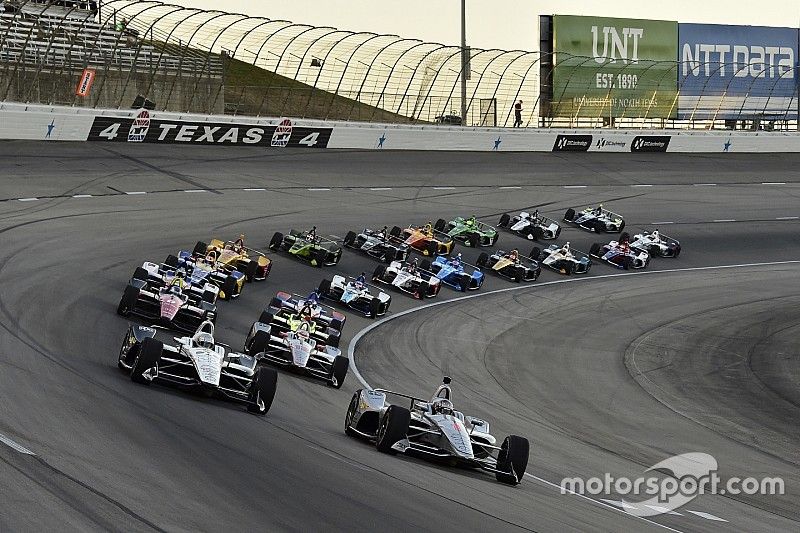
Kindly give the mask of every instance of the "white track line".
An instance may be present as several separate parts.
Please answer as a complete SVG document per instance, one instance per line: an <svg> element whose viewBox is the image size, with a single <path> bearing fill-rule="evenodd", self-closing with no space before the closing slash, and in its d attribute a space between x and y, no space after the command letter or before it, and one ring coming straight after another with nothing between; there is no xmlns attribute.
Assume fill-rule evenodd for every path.
<svg viewBox="0 0 800 533"><path fill-rule="evenodd" d="M786 185L786 183L784 182L763 182L760 184L765 185Z"/></svg>
<svg viewBox="0 0 800 533"><path fill-rule="evenodd" d="M715 183L696 183L691 185L701 187L710 186L717 186L717 184Z"/></svg>
<svg viewBox="0 0 800 533"><path fill-rule="evenodd" d="M800 219L800 217L796 216L785 216L783 217L778 217L774 220L795 220Z"/></svg>
<svg viewBox="0 0 800 533"><path fill-rule="evenodd" d="M92 198L92 195L90 194L75 194L77 195L73 195L72 198Z"/></svg>
<svg viewBox="0 0 800 533"><path fill-rule="evenodd" d="M522 189L522 187L520 186L500 186L499 189Z"/></svg>
<svg viewBox="0 0 800 533"><path fill-rule="evenodd" d="M631 187L653 187L653 185L651 184L632 184Z"/></svg>
<svg viewBox="0 0 800 533"><path fill-rule="evenodd" d="M456 189L456 187L448 186L436 186L438 187L433 187L434 190L452 190Z"/></svg>
<svg viewBox="0 0 800 533"><path fill-rule="evenodd" d="M728 522L727 520L723 519L712 514L698 511L688 510L686 511L688 512L703 518L714 521Z"/></svg>
<svg viewBox="0 0 800 533"><path fill-rule="evenodd" d="M245 188L242 190L250 192L260 191L264 191L267 189L263 188Z"/></svg>
<svg viewBox="0 0 800 533"><path fill-rule="evenodd" d="M711 222L717 223L721 223L736 222L736 220L734 219L716 219Z"/></svg>
<svg viewBox="0 0 800 533"><path fill-rule="evenodd" d="M675 222L671 221L660 221L658 222L651 222L651 225L662 225L675 224Z"/></svg>
<svg viewBox="0 0 800 533"><path fill-rule="evenodd" d="M332 189L328 188L308 188L307 190L312 192L325 191L329 191Z"/></svg>
<svg viewBox="0 0 800 533"><path fill-rule="evenodd" d="M566 185L568 186L563 186L564 189L570 189L587 188L587 186L585 185Z"/></svg>
<svg viewBox="0 0 800 533"><path fill-rule="evenodd" d="M124 193L127 195L143 195L148 194L144 191L128 191Z"/></svg>
<svg viewBox="0 0 800 533"><path fill-rule="evenodd" d="M37 201L40 199L36 197L29 197L27 198L19 198L18 201L22 202L26 202Z"/></svg>
<svg viewBox="0 0 800 533"><path fill-rule="evenodd" d="M369 189L372 191L383 191L392 190L392 188L390 187L373 187Z"/></svg>
<svg viewBox="0 0 800 533"><path fill-rule="evenodd" d="M347 351L349 362L349 368L364 387L372 388L359 371L354 357L355 349L361 338L374 329L385 323L411 313L438 306L490 295L539 287L575 282L585 282L627 276L634 276L664 274L687 272L755 267L800 264L800 260L753 263L672 269L610 274L580 278L570 278L529 285L511 287L457 297L451 299L427 303L383 318L357 332L348 345ZM681 531L646 518L632 515L614 506L579 493L569 492L573 495L607 508L612 509L633 518L638 519L667 530L680 533ZM562 490L560 485L528 473L525 475L548 486Z"/></svg>
<svg viewBox="0 0 800 533"><path fill-rule="evenodd" d="M188 189L190 190L185 190L182 192L189 193L205 193L210 191L203 189Z"/></svg>
<svg viewBox="0 0 800 533"><path fill-rule="evenodd" d="M8 437L0 433L0 442L13 449L21 453L34 456L37 454L20 445Z"/></svg>

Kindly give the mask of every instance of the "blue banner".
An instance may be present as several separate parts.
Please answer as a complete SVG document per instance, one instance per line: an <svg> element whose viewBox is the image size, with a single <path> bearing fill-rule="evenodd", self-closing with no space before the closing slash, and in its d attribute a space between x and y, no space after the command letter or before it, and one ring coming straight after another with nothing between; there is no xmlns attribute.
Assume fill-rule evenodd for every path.
<svg viewBox="0 0 800 533"><path fill-rule="evenodd" d="M696 119L753 118L782 119L797 117L797 91L798 29L751 26L738 26L699 24L679 24L678 62L679 117Z"/></svg>

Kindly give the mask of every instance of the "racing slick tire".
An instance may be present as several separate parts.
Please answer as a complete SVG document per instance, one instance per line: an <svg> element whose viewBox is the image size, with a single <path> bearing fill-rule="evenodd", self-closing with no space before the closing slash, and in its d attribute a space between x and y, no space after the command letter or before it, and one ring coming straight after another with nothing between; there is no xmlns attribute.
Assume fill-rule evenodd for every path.
<svg viewBox="0 0 800 533"><path fill-rule="evenodd" d="M275 232L271 239L268 247L272 250L277 251L282 244L284 238L283 234L279 232Z"/></svg>
<svg viewBox="0 0 800 533"><path fill-rule="evenodd" d="M378 298L374 298L370 301L369 308L370 318L377 319L381 304L380 300Z"/></svg>
<svg viewBox="0 0 800 533"><path fill-rule="evenodd" d="M467 276L462 276L464 277L459 278L458 284L461 291L463 292L467 292L470 286L470 284L471 278Z"/></svg>
<svg viewBox="0 0 800 533"><path fill-rule="evenodd" d="M421 300L423 300L427 295L429 291L430 285L426 282L421 282L416 291L415 296L417 298Z"/></svg>
<svg viewBox="0 0 800 533"><path fill-rule="evenodd" d="M401 228L397 226L393 226L391 230L390 231L390 236L395 237L400 237L402 232Z"/></svg>
<svg viewBox="0 0 800 533"><path fill-rule="evenodd" d="M349 230L343 240L343 245L345 246L352 247L354 242L355 242L357 236L355 232Z"/></svg>
<svg viewBox="0 0 800 533"><path fill-rule="evenodd" d="M622 267L625 270L630 270L633 266L633 262L634 262L633 258L627 256L623 258Z"/></svg>
<svg viewBox="0 0 800 533"><path fill-rule="evenodd" d="M620 225L620 226L617 231L621 233L623 230L625 226L625 221L623 220Z"/></svg>
<svg viewBox="0 0 800 533"><path fill-rule="evenodd" d="M256 371L251 382L248 393L248 403L247 408L248 412L261 416L265 415L269 410L273 402L277 387L277 373L274 369L266 367L259 367Z"/></svg>
<svg viewBox="0 0 800 533"><path fill-rule="evenodd" d="M379 452L395 455L397 452L391 447L396 443L406 437L411 419L411 415L409 410L403 407L395 405L389 406L380 422L376 437L376 447Z"/></svg>
<svg viewBox="0 0 800 533"><path fill-rule="evenodd" d="M431 271L431 261L427 259L424 259L420 264L420 269L426 271Z"/></svg>
<svg viewBox="0 0 800 533"><path fill-rule="evenodd" d="M129 317L134 308L139 294L139 289L132 285L127 285L118 306L117 311L118 314L124 317Z"/></svg>
<svg viewBox="0 0 800 533"><path fill-rule="evenodd" d="M347 375L349 364L349 360L347 357L339 355L334 358L331 373L329 378L328 385L337 389L341 388Z"/></svg>
<svg viewBox="0 0 800 533"><path fill-rule="evenodd" d="M512 276L512 280L517 283L520 283L524 278L524 267L520 266L516 267Z"/></svg>
<svg viewBox="0 0 800 533"><path fill-rule="evenodd" d="M573 262L569 261L565 261L564 264L564 269L567 276L570 276L575 273L575 265Z"/></svg>
<svg viewBox="0 0 800 533"><path fill-rule="evenodd" d="M346 435L352 437L358 437L359 435L351 428L353 419L357 410L361 392L362 389L357 389L353 395L346 414L344 425L344 430Z"/></svg>
<svg viewBox="0 0 800 533"><path fill-rule="evenodd" d="M258 262L250 260L243 266L243 273L245 274L245 278L247 282L251 282L255 280L256 275L258 267Z"/></svg>
<svg viewBox="0 0 800 533"><path fill-rule="evenodd" d="M476 232L471 232L466 235L464 243L466 247L478 247L480 243L480 237Z"/></svg>
<svg viewBox="0 0 800 533"><path fill-rule="evenodd" d="M593 226L591 227L595 230L594 231L598 233L602 232L606 232L608 228L607 227L605 223L600 220L595 220Z"/></svg>
<svg viewBox="0 0 800 533"><path fill-rule="evenodd" d="M575 216L575 212L573 208L568 208L570 209L567 209L564 216L564 220L572 222L574 220Z"/></svg>
<svg viewBox="0 0 800 533"><path fill-rule="evenodd" d="M274 318L274 317L273 313L268 310L264 310L260 315L258 321L264 324L271 324Z"/></svg>
<svg viewBox="0 0 800 533"><path fill-rule="evenodd" d="M283 306L283 300L280 300L282 299L276 297L272 297L269 303L269 307L274 307L280 310Z"/></svg>
<svg viewBox="0 0 800 533"><path fill-rule="evenodd" d="M541 251L539 247L533 247L529 256L532 259L538 261L541 255Z"/></svg>
<svg viewBox="0 0 800 533"><path fill-rule="evenodd" d="M530 445L528 439L514 435L509 435L504 440L498 455L496 478L499 482L514 485L518 484L523 477L527 467L529 456Z"/></svg>
<svg viewBox="0 0 800 533"><path fill-rule="evenodd" d="M149 274L147 270L142 267L137 267L132 277L134 279L136 279L147 282L149 278Z"/></svg>
<svg viewBox="0 0 800 533"><path fill-rule="evenodd" d="M245 348L248 355L253 356L260 353L264 353L268 346L270 338L270 334L265 331L259 330Z"/></svg>
<svg viewBox="0 0 800 533"><path fill-rule="evenodd" d="M214 304L214 303L216 299L216 295L214 291L208 290L204 290L204 291L201 298L203 302L208 302L206 303Z"/></svg>
<svg viewBox="0 0 800 533"><path fill-rule="evenodd" d="M332 328L327 328L328 339L324 344L338 349L340 342L340 331Z"/></svg>
<svg viewBox="0 0 800 533"><path fill-rule="evenodd" d="M318 289L319 294L323 296L327 296L331 291L332 281L326 278L320 282Z"/></svg>
<svg viewBox="0 0 800 533"><path fill-rule="evenodd" d="M133 382L149 385L150 381L143 377L143 373L149 369L157 366L163 350L163 343L156 339L149 337L144 339L132 367L130 377Z"/></svg>
<svg viewBox="0 0 800 533"><path fill-rule="evenodd" d="M169 254L166 259L164 263L166 265L173 268L177 268L179 263L179 258L172 254Z"/></svg>
<svg viewBox="0 0 800 533"><path fill-rule="evenodd" d="M329 327L340 332L343 330L344 322L345 322L345 318L332 318Z"/></svg>
<svg viewBox="0 0 800 533"><path fill-rule="evenodd" d="M201 241L198 241L194 247L193 251L193 255L201 255L205 256L205 255L207 251L208 247L206 243Z"/></svg>
<svg viewBox="0 0 800 533"><path fill-rule="evenodd" d="M543 239L544 235L544 231L541 227L535 226L537 227L534 227L531 234L530 234L533 240L538 240L536 241Z"/></svg>
<svg viewBox="0 0 800 533"><path fill-rule="evenodd" d="M232 275L228 275L222 285L221 290L222 294L224 300L231 300L234 296L235 291L236 287L236 279Z"/></svg>
<svg viewBox="0 0 800 533"><path fill-rule="evenodd" d="M502 214L499 221L498 226L503 228L508 227L508 226L510 222L510 215L506 213Z"/></svg>
<svg viewBox="0 0 800 533"><path fill-rule="evenodd" d="M423 253L428 256L433 256L437 254L438 248L438 244L435 240L431 240L426 243Z"/></svg>
<svg viewBox="0 0 800 533"><path fill-rule="evenodd" d="M602 246L600 243L593 243L590 248L590 255L594 256L598 256L599 253Z"/></svg>
<svg viewBox="0 0 800 533"><path fill-rule="evenodd" d="M477 267L484 268L488 263L489 257L488 253L484 252L482 252L478 257L476 263Z"/></svg>
<svg viewBox="0 0 800 533"><path fill-rule="evenodd" d="M622 232L618 240L618 242L630 242L630 234L627 232Z"/></svg>
<svg viewBox="0 0 800 533"><path fill-rule="evenodd" d="M382 280L384 275L386 271L386 265L378 265L375 269L373 273L373 280Z"/></svg>
<svg viewBox="0 0 800 533"><path fill-rule="evenodd" d="M318 248L313 251L312 258L312 265L317 266L315 267L321 268L325 263L327 256L327 250L323 248Z"/></svg>
<svg viewBox="0 0 800 533"><path fill-rule="evenodd" d="M442 232L445 228L447 226L447 222L443 219L439 218L436 222L433 228L437 231Z"/></svg>

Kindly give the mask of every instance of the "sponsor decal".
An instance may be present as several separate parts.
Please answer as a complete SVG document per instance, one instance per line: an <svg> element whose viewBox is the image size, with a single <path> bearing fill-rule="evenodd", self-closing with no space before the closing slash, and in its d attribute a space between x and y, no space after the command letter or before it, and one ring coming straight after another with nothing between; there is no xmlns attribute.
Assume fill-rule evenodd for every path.
<svg viewBox="0 0 800 533"><path fill-rule="evenodd" d="M289 119L283 120L279 126L161 120L152 118L148 111L142 109L136 118L96 117L86 140L100 142L137 142L161 144L240 145L270 147L303 147L326 148L332 132L332 127L299 127L285 123Z"/></svg>
<svg viewBox="0 0 800 533"><path fill-rule="evenodd" d="M92 86L96 75L95 69L85 68L78 83L75 94L78 96L85 97L89 95Z"/></svg>
<svg viewBox="0 0 800 533"><path fill-rule="evenodd" d="M616 147L623 148L627 145L627 141L613 140L607 139L601 137L597 142L595 146L596 148L601 149L605 147Z"/></svg>
<svg viewBox="0 0 800 533"><path fill-rule="evenodd" d="M631 152L666 152L668 148L671 138L670 136L636 136L631 144Z"/></svg>
<svg viewBox="0 0 800 533"><path fill-rule="evenodd" d="M552 151L581 151L583 152L588 151L592 143L593 139L592 135L557 135Z"/></svg>
<svg viewBox="0 0 800 533"><path fill-rule="evenodd" d="M149 112L143 109L139 113L129 128L128 137L128 142L143 142L149 130L151 121Z"/></svg>
<svg viewBox="0 0 800 533"><path fill-rule="evenodd" d="M273 133L271 140L271 147L285 147L288 145L292 131L292 123L290 119L286 118L280 121L280 123Z"/></svg>

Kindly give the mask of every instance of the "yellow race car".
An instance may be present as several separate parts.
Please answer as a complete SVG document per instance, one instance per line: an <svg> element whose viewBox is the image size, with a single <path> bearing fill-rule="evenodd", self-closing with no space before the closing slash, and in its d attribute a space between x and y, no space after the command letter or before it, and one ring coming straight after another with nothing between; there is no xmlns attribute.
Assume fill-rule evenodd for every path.
<svg viewBox="0 0 800 533"><path fill-rule="evenodd" d="M208 244L201 241L196 244L193 253L195 257L207 259L212 255L218 266L228 270L242 272L248 282L252 281L265 280L270 271L273 262L261 252L249 248L244 245L243 235L235 241L225 241L214 239Z"/></svg>

